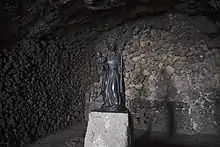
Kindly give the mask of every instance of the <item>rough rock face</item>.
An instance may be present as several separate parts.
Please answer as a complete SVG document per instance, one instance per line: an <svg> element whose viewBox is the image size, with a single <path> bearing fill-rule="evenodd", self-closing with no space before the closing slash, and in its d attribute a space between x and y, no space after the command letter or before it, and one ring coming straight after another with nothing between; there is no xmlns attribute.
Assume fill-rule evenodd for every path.
<svg viewBox="0 0 220 147"><path fill-rule="evenodd" d="M1 115L4 117L1 120L1 130L2 134L1 141L2 144L8 144L14 146L21 146L39 137L41 137L58 129L63 128L76 123L82 119L82 115L84 104L83 99L85 67L86 64L84 51L70 44L66 45L59 40L42 41L39 43L33 40L26 40L18 45L10 52L6 51L0 54L1 68L0 75L1 73L1 108Z"/></svg>
<svg viewBox="0 0 220 147"><path fill-rule="evenodd" d="M217 10L219 10L220 8L220 1L218 0L209 0L209 4L214 8Z"/></svg>
<svg viewBox="0 0 220 147"><path fill-rule="evenodd" d="M94 38L89 35L94 35L90 30L84 31L88 28L79 28L74 30L67 27L65 28L60 27L56 28L70 16L69 9L61 9L61 5L66 1L59 1L53 2L45 1L29 3L18 1L17 3L7 4L2 10L7 14L6 18L8 18L7 23L0 27L1 31L0 39L4 41L0 48L0 98L0 146L23 146L51 133L83 121L84 101L84 92L90 80L88 78L90 57L92 50L86 51L87 44ZM72 6L76 8L74 4Z"/></svg>
<svg viewBox="0 0 220 147"><path fill-rule="evenodd" d="M219 134L219 119L220 115L219 110L219 94L220 82L219 84L220 69L219 65L220 59L220 54L218 48L207 48L207 42L211 39L200 31L193 24L192 20L185 15L169 13L157 18L149 18L142 21L136 21L136 23L131 25L129 24L115 29L103 35L102 38L112 42L116 42L120 51L124 55L125 69L126 103L132 114L134 123L136 129L142 129L147 130L150 128L154 131L169 133L172 135L175 133L195 135L193 134ZM100 83L95 83L92 87L92 91L88 92L89 96L96 98L92 104L93 108L97 107L101 99L99 92ZM105 52L105 45L100 41L97 46L97 50ZM87 103L89 104L88 98Z"/></svg>
<svg viewBox="0 0 220 147"><path fill-rule="evenodd" d="M130 134L129 130L130 130L128 113L115 113L97 112L92 112L89 114L89 118L87 130L85 138L85 142L84 146L87 147L129 147L130 145L129 139Z"/></svg>
<svg viewBox="0 0 220 147"><path fill-rule="evenodd" d="M83 118L84 104L84 93L86 86L90 80L85 78L89 71L89 57L85 49L91 37L89 33L86 35L82 35L81 31L86 33L85 29L76 31L57 28L54 32L52 29L57 25L57 15L51 15L56 13L51 13L50 7L47 5L48 11L44 13L45 16L40 15L39 19L35 20L37 12L33 12L34 4L31 8L27 5L30 11L29 16L23 17L18 17L17 24L19 31L17 38L14 42L6 42L0 50L0 76L0 102L0 131L1 135L0 142L2 146L23 146L39 138L58 130L80 122ZM52 20L48 18L53 18Z"/></svg>

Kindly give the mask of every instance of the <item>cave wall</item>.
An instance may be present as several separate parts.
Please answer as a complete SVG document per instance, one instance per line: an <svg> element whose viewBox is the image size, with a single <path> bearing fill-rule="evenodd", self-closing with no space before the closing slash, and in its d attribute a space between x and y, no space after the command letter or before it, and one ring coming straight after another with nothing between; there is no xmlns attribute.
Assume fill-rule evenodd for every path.
<svg viewBox="0 0 220 147"><path fill-rule="evenodd" d="M10 14L7 12L14 12L18 11L17 4L9 5L5 6L4 17L8 20L2 25L2 29L7 36L1 35L1 39L4 41L0 49L0 96L0 146L11 146L15 147L23 146L49 134L72 125L77 124L83 120L84 102L84 91L89 80L86 75L89 71L88 65L89 61L88 53L85 49L91 37L73 29L66 30L62 28L54 28L60 21L58 12L50 6L40 8L48 11L38 15L37 12L32 11L36 3L29 4L23 4L23 12L28 12L22 16L12 17L16 14ZM14 26L18 33L10 32L11 27L7 27L8 24L12 24L12 29ZM16 8L11 11L7 10L10 8Z"/></svg>
<svg viewBox="0 0 220 147"><path fill-rule="evenodd" d="M220 87L219 82L220 60L219 43L219 28L215 22L208 19L204 16L199 15L195 16L190 16L183 13L176 13L172 11L158 16L145 17L117 27L107 32L103 33L100 40L97 44L97 51L101 52L105 55L107 53L105 40L111 43L115 43L117 47L122 54L125 68L124 71L125 95L126 105L130 112L134 129L143 131L143 140L148 138L170 140L175 140L177 144L199 143L203 142L210 143L219 144L219 136L220 116L219 109L220 105L219 101L220 95L219 91ZM91 86L91 89L86 92L86 120L90 111L94 109L98 109L103 104L101 92L102 79L95 81ZM190 139L183 139L183 136L189 136ZM97 70L94 63L93 72Z"/></svg>
<svg viewBox="0 0 220 147"><path fill-rule="evenodd" d="M84 55L82 50L74 48L74 46L62 46L62 43L52 40L47 43L45 47L41 46L43 42L40 44L32 40L25 40L24 44L22 43L16 47L14 51L1 53L1 111L2 120L1 118L1 143L16 146L23 145L59 129L80 122L82 118L83 106L83 76L84 72L82 68L85 62L79 63L77 62L82 61Z"/></svg>

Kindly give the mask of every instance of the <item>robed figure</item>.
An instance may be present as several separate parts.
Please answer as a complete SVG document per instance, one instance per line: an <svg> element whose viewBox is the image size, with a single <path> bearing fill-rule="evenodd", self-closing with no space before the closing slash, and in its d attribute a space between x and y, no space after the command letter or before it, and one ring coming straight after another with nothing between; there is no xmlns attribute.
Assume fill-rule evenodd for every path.
<svg viewBox="0 0 220 147"><path fill-rule="evenodd" d="M98 59L99 66L102 76L102 84L101 93L103 97L103 105L101 109L104 111L122 111L126 110L125 103L124 89L123 74L123 62L121 54L116 51L115 47L113 47L106 56L102 56L100 52L98 55L99 55L99 61Z"/></svg>

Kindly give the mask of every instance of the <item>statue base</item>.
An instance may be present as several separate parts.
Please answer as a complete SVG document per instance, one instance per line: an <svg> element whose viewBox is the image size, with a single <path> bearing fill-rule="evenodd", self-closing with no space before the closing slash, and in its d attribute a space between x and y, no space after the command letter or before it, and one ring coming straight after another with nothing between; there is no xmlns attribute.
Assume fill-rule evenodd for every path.
<svg viewBox="0 0 220 147"><path fill-rule="evenodd" d="M85 139L84 146L87 147L130 147L131 145L131 136L129 122L129 114L127 113L118 113L110 112L112 113L104 112L91 112L89 115L89 119Z"/></svg>
<svg viewBox="0 0 220 147"><path fill-rule="evenodd" d="M97 10L106 10L112 8L118 7L124 5L125 5L125 1L123 0L119 0L116 2L112 2L106 3L105 1L97 2L90 4L92 3L88 3L85 5L88 9Z"/></svg>
<svg viewBox="0 0 220 147"><path fill-rule="evenodd" d="M130 111L125 107L112 107L102 106L102 107L98 109L92 110L94 112L107 112L122 113L127 113Z"/></svg>

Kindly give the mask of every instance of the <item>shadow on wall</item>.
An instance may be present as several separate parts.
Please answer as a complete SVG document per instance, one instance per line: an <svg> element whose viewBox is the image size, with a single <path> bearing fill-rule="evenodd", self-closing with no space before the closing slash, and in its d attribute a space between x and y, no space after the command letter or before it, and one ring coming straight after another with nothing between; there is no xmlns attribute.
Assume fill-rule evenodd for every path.
<svg viewBox="0 0 220 147"><path fill-rule="evenodd" d="M172 102L169 102L165 103L163 101L166 111L166 117L163 117L163 119L167 119L162 121L156 116L152 116L154 117L147 121L148 130L141 129L143 130L134 130L137 131L133 133L135 138L133 143L135 147L157 146L172 147L215 147L219 146L219 138L220 136L216 134L197 134L187 135L176 133L176 123L182 119L176 116L178 116L178 112L176 109L176 104ZM215 109L214 107L215 115L215 119L214 126L217 130L218 128L218 134L220 134L220 100L215 101ZM156 127L160 126L164 126L167 128L165 132L160 132L155 131ZM145 105L150 102L141 102ZM154 123L158 123L159 121L159 125L158 125ZM157 105L156 105L152 107L157 107ZM167 125L163 125L164 122ZM186 127L188 126L184 126L182 127Z"/></svg>
<svg viewBox="0 0 220 147"><path fill-rule="evenodd" d="M147 133L142 135L142 136L135 140L134 145L134 147L147 147L152 146L152 147L156 146L160 147L164 146L162 147L200 147L198 146L189 146L177 144L168 143L164 141L161 141L148 139L145 138L149 138L149 132L145 132Z"/></svg>
<svg viewBox="0 0 220 147"><path fill-rule="evenodd" d="M217 126L218 130L217 132L220 134L220 99L219 99L215 101L215 109L214 107L215 111L214 109L215 113L215 120L214 124Z"/></svg>
<svg viewBox="0 0 220 147"><path fill-rule="evenodd" d="M201 134L191 135L177 134L176 131L176 127L175 108L175 104L173 103L168 103L166 107L167 111L167 133L165 132L155 132L152 126L154 125L153 122L154 124L153 118L147 123L149 123L148 128L146 131L142 130L134 130L137 131L131 135L135 137L133 141L133 146L136 147L162 146L165 147L218 147L219 145L219 136L217 135L207 135ZM217 124L215 125L219 126L220 122L220 101L217 101L215 105L216 122ZM219 130L219 134L220 132L220 128L218 128ZM140 134L142 135L137 135Z"/></svg>
<svg viewBox="0 0 220 147"><path fill-rule="evenodd" d="M131 103L131 110L136 116L140 116L139 119L139 123L136 127L141 123L140 131L136 134L136 138L134 141L134 146L137 147L153 146L186 147L200 147L209 146L213 147L215 146L219 146L219 135L215 134L208 134L204 131L200 134L195 134L195 132L192 132L193 128L189 122L191 117L188 115L189 108L188 104L182 102L178 102L172 101L175 97L177 91L170 79L170 75L167 75L162 71L161 79L157 80L159 81L158 86L159 88L158 92L158 96L162 100L133 100ZM217 129L216 133L220 134L220 101L217 94L217 100L214 102L214 119L213 126L210 123L209 126ZM188 132L190 135L178 134L182 131ZM153 115L151 116L148 111L153 111ZM202 121L205 125L206 120ZM207 117L213 118L212 116L206 116ZM199 118L201 114L197 114ZM141 111L137 110L141 108ZM147 127L141 127L145 125ZM140 134L138 138L137 134ZM144 115L142 114L144 110ZM209 132L208 128L204 128L208 130ZM148 104L152 103L152 105Z"/></svg>
<svg viewBox="0 0 220 147"><path fill-rule="evenodd" d="M152 127L153 118L149 120L149 124L150 122L148 130L139 137L134 140L134 147L145 147L150 145L151 146L156 146L173 147L181 147L185 145L177 145L169 143L168 143L164 141L155 140L151 139ZM175 119L175 107L174 103L170 102L169 101L166 105L167 113L167 117L168 121L167 125L168 131L168 135L170 139L173 135L174 135L176 130Z"/></svg>

